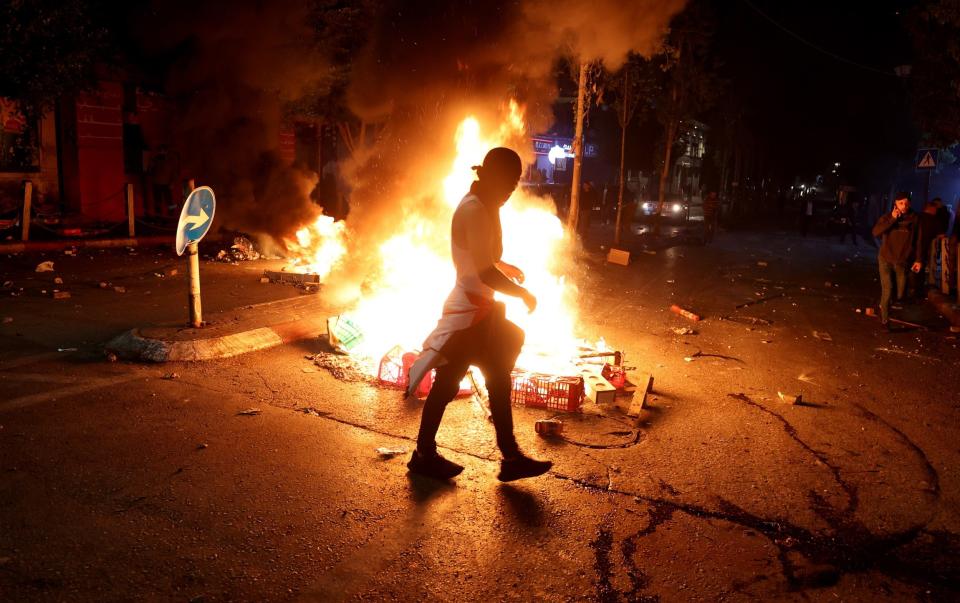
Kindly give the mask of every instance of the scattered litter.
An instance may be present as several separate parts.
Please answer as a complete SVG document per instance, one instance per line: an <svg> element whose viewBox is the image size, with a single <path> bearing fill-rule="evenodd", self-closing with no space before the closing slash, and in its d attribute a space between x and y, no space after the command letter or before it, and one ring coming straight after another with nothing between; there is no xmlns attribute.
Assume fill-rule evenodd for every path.
<svg viewBox="0 0 960 603"><path fill-rule="evenodd" d="M168 268L163 271L165 276L170 277L174 276L178 274L178 269L174 268Z"/></svg>
<svg viewBox="0 0 960 603"><path fill-rule="evenodd" d="M830 281L826 281L824 284L825 287L829 288L833 286L833 283Z"/></svg>
<svg viewBox="0 0 960 603"><path fill-rule="evenodd" d="M316 371L317 370L312 367L304 367L301 369L303 373L315 373Z"/></svg>
<svg viewBox="0 0 960 603"><path fill-rule="evenodd" d="M54 282L56 284L63 284L63 279L60 277L55 277Z"/></svg>
<svg viewBox="0 0 960 603"><path fill-rule="evenodd" d="M69 292L63 291L58 291L54 290L52 294L53 299L68 299L72 296Z"/></svg>
<svg viewBox="0 0 960 603"><path fill-rule="evenodd" d="M248 408L237 413L238 415L247 416L253 416L260 415L262 411L258 408Z"/></svg>
<svg viewBox="0 0 960 603"><path fill-rule="evenodd" d="M108 352L110 351L104 353L106 357L109 362L117 362L118 360L118 356L113 352Z"/></svg>
<svg viewBox="0 0 960 603"><path fill-rule="evenodd" d="M693 335L697 334L697 331L689 327L675 327L671 329L674 334L681 335Z"/></svg>
<svg viewBox="0 0 960 603"><path fill-rule="evenodd" d="M407 448L400 448L378 447L375 452L382 457L387 458L391 458L398 455L402 455L407 453Z"/></svg>
<svg viewBox="0 0 960 603"><path fill-rule="evenodd" d="M673 303L670 308L671 311L690 320L695 321L701 320L700 316Z"/></svg>
<svg viewBox="0 0 960 603"><path fill-rule="evenodd" d="M813 336L818 339L825 341L832 342L833 340L831 336L828 332L813 331Z"/></svg>
<svg viewBox="0 0 960 603"><path fill-rule="evenodd" d="M234 258L239 261L252 260L256 260L260 258L260 253L256 251L252 242L247 238L243 236L234 237L234 242L231 248L231 252Z"/></svg>
<svg viewBox="0 0 960 603"><path fill-rule="evenodd" d="M643 253L650 255L655 255L658 253L654 250L643 250Z"/></svg>
<svg viewBox="0 0 960 603"><path fill-rule="evenodd" d="M114 285L113 290L118 293L125 293L127 289L123 286L115 286Z"/></svg>
<svg viewBox="0 0 960 603"><path fill-rule="evenodd" d="M101 282L100 281L99 286L102 289L106 289L110 287L109 283L105 282Z"/></svg>
<svg viewBox="0 0 960 603"><path fill-rule="evenodd" d="M173 372L163 376L163 379L168 380L172 380L180 378L180 377L179 373Z"/></svg>
<svg viewBox="0 0 960 603"><path fill-rule="evenodd" d="M881 347L877 347L874 351L896 354L910 357L920 359L927 360L940 361L939 358L927 356L912 352L910 352L893 348Z"/></svg>
<svg viewBox="0 0 960 603"><path fill-rule="evenodd" d="M545 419L535 421L535 432L542 437L553 437L561 435L563 431L564 425L562 421L555 419ZM632 433L628 431L628 435Z"/></svg>
<svg viewBox="0 0 960 603"><path fill-rule="evenodd" d="M208 448L208 444L204 443L201 443L197 445L197 449L200 450L202 450Z"/></svg>
<svg viewBox="0 0 960 603"><path fill-rule="evenodd" d="M54 265L53 261L45 261L38 264L35 271L39 273L42 272L52 272L54 269Z"/></svg>
<svg viewBox="0 0 960 603"><path fill-rule="evenodd" d="M773 295L765 297L760 297L757 299L748 301L735 306L735 309L741 309L745 307L751 306L764 303L768 301L784 297L784 293L778 293ZM759 293L756 295L760 295Z"/></svg>
<svg viewBox="0 0 960 603"><path fill-rule="evenodd" d="M763 267L767 267L768 265L769 264L765 261L757 261L757 266Z"/></svg>
<svg viewBox="0 0 960 603"><path fill-rule="evenodd" d="M802 402L802 394L793 395L789 394L785 394L779 391L777 393L780 400L785 403L789 404L794 405L798 404Z"/></svg>
<svg viewBox="0 0 960 603"><path fill-rule="evenodd" d="M74 347L69 347L71 348L57 348L58 353L59 352L74 352L78 351L78 349Z"/></svg>
<svg viewBox="0 0 960 603"><path fill-rule="evenodd" d="M265 276L261 277L260 276L259 282L263 284L271 282L269 278Z"/></svg>
<svg viewBox="0 0 960 603"><path fill-rule="evenodd" d="M745 316L741 317L733 316L722 316L720 319L743 324L758 325L768 326L773 324L771 320L755 317Z"/></svg>

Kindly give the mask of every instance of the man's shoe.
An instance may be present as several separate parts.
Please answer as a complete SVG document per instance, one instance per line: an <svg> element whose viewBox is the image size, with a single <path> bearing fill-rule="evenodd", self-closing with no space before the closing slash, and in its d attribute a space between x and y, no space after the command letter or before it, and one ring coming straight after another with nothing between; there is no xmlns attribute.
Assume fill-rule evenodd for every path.
<svg viewBox="0 0 960 603"><path fill-rule="evenodd" d="M407 465L410 471L418 474L440 480L448 480L458 475L463 471L464 467L441 456L437 452L430 455L421 455L416 449Z"/></svg>
<svg viewBox="0 0 960 603"><path fill-rule="evenodd" d="M520 453L518 456L508 459L504 459L501 463L501 469L497 477L499 481L506 482L542 475L551 469L552 465L552 461L539 461L528 457Z"/></svg>

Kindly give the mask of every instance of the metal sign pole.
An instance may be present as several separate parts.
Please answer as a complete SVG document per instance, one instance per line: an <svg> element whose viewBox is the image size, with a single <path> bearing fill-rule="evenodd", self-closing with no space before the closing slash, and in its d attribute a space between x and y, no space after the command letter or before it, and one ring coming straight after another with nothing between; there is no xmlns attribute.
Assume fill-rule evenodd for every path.
<svg viewBox="0 0 960 603"><path fill-rule="evenodd" d="M189 260L189 286L188 293L189 323L192 328L199 328L203 326L201 303L199 258L198 243L208 231L215 215L215 198L212 188L204 186L195 189L192 178L189 182L191 190L182 208L177 230L175 248L178 255L182 255L186 250Z"/></svg>
<svg viewBox="0 0 960 603"><path fill-rule="evenodd" d="M202 317L200 285L198 246L197 242L192 242L187 245L187 252L189 259L189 290L188 301L190 317L190 325L194 328L200 328L202 325Z"/></svg>

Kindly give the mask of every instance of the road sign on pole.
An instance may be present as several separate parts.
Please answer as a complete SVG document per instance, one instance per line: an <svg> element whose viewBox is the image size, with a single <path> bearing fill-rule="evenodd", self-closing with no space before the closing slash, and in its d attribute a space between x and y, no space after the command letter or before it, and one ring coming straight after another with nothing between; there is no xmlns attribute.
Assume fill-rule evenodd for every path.
<svg viewBox="0 0 960 603"><path fill-rule="evenodd" d="M939 150L934 148L925 148L918 150L916 158L915 166L917 170L935 170L938 164L938 158Z"/></svg>
<svg viewBox="0 0 960 603"><path fill-rule="evenodd" d="M202 327L202 316L199 273L198 243L208 231L215 215L215 197L213 191L210 187L204 186L193 190L187 198L182 209L176 236L176 250L178 255L182 255L185 248L189 258L189 286L188 303L190 314L190 325L195 328Z"/></svg>

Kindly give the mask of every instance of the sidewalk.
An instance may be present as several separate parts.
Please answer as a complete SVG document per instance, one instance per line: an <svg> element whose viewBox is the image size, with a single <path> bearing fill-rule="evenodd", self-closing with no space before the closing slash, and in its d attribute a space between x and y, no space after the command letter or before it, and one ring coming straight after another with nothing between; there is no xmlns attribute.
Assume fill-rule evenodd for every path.
<svg viewBox="0 0 960 603"><path fill-rule="evenodd" d="M167 324L133 329L114 338L105 345L105 351L121 359L148 362L193 361L227 358L292 342L317 337L326 331L326 319L330 314L318 295L305 294L298 297L246 306L226 312L206 316L205 326L197 330L183 324Z"/></svg>

